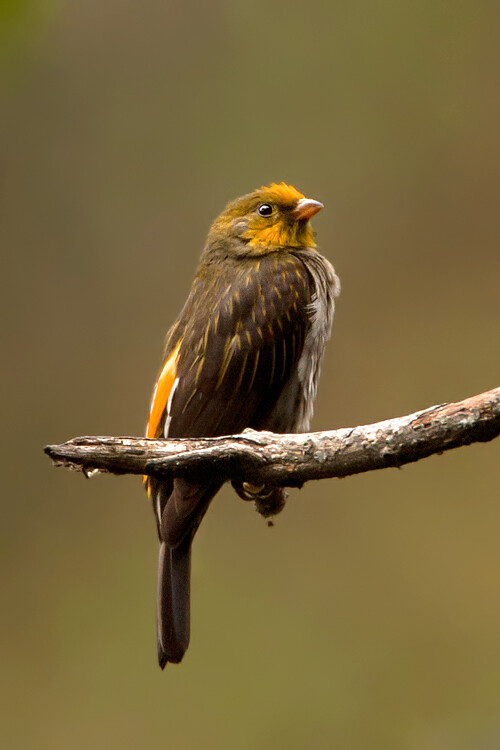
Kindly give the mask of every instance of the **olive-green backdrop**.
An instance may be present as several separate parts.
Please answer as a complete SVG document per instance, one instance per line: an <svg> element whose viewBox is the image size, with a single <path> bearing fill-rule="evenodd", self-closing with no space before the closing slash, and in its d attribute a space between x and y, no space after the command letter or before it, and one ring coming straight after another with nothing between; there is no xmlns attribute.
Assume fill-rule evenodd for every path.
<svg viewBox="0 0 500 750"><path fill-rule="evenodd" d="M500 88L499 3L486 0L211 1L98 0L4 1L0 11L0 205L2 358L1 683L1 746L10 749L163 748L180 749L496 750L500 745L500 443L469 447L404 468L312 484L295 493L272 530L228 489L216 498L194 544L192 643L182 665L160 672L155 663L156 536L153 517L139 479L101 476L91 480L52 468L41 447L81 434L141 434L167 328L183 304L209 223L228 200L272 180L291 182L327 207L314 221L320 247L335 265L343 285L316 406L315 429L353 425L404 414L432 404L461 398L500 385Z"/></svg>

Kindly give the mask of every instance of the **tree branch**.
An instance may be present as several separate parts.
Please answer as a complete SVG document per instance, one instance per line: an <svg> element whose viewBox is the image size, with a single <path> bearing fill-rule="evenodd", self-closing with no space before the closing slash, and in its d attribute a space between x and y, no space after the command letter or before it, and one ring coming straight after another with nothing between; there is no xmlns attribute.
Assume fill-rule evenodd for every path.
<svg viewBox="0 0 500 750"><path fill-rule="evenodd" d="M209 471L223 481L231 479L245 480L254 484L268 484L297 487L310 480L345 476L388 467L398 467L447 450L476 442L490 441L500 434L500 387L457 403L436 405L413 414L368 425L321 432L285 435L247 430L239 435L211 438L156 440L132 437L79 437L60 445L46 446L45 451L56 465L83 471L88 477L94 470L123 474L145 474L159 476L187 476L194 478Z"/></svg>

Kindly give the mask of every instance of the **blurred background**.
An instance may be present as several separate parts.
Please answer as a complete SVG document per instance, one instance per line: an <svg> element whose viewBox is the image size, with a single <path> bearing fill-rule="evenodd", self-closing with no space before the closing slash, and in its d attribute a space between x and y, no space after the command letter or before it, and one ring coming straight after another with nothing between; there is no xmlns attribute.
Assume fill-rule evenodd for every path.
<svg viewBox="0 0 500 750"><path fill-rule="evenodd" d="M271 181L286 180L327 206L314 222L320 246L343 280L332 340L327 351L313 425L316 430L376 421L499 386L500 4L486 0L351 0L347 2L239 2L4 0L0 6L0 243L2 250L3 445L1 704L0 744L6 748L340 748L344 750L497 750L500 746L500 443L474 445L397 470L308 484L293 496L272 530L227 488L215 500L194 543L192 643L181 666L158 670L155 643L156 534L152 513L138 478L100 476L91 480L52 468L41 448L81 434L142 435L165 332L185 300L209 224L228 200Z"/></svg>

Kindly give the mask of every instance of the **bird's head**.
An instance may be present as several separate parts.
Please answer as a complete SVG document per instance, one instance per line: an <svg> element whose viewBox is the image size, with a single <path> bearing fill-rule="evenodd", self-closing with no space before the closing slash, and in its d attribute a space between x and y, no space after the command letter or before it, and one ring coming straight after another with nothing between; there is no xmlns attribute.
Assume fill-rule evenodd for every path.
<svg viewBox="0 0 500 750"><path fill-rule="evenodd" d="M231 202L213 224L208 239L217 244L225 239L237 239L240 253L258 255L274 251L284 247L315 247L314 234L309 220L323 208L323 203L307 198L294 187L283 182L270 184Z"/></svg>

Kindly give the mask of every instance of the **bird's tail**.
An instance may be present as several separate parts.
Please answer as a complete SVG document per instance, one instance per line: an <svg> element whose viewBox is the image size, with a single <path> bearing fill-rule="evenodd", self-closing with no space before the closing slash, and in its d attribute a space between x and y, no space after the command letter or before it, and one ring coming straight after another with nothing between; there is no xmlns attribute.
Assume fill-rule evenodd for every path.
<svg viewBox="0 0 500 750"><path fill-rule="evenodd" d="M179 545L172 547L168 546L166 542L161 542L160 546L158 568L157 632L158 657L160 668L164 668L168 662L176 663L180 662L189 644L190 628L190 576L192 535L188 534Z"/></svg>
<svg viewBox="0 0 500 750"><path fill-rule="evenodd" d="M190 632L190 585L191 547L194 536L211 500L220 487L220 482L202 485L190 483L179 477L174 480L173 485L161 485L159 489L159 528L160 544L158 571L157 628L158 656L160 667L164 668L168 662L179 663L188 647Z"/></svg>

